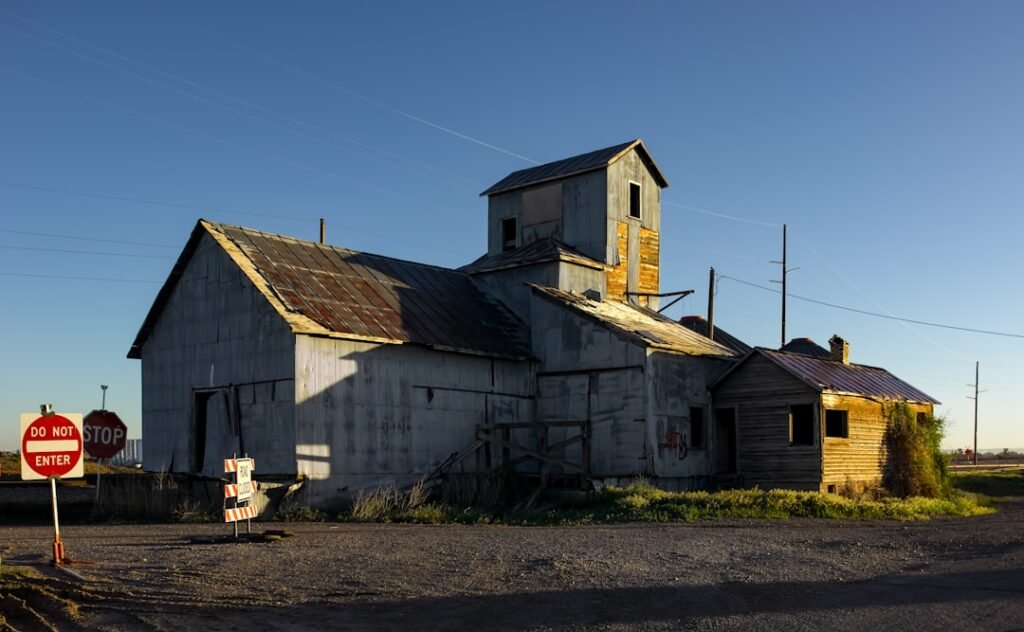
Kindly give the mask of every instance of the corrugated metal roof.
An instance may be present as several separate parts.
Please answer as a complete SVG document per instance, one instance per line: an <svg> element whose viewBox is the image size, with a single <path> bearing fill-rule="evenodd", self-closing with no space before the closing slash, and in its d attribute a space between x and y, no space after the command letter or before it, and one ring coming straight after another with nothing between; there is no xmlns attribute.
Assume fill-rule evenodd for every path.
<svg viewBox="0 0 1024 632"><path fill-rule="evenodd" d="M553 302L566 307L623 335L644 346L697 356L732 358L737 354L720 344L690 330L675 321L646 308L615 301L595 301L578 294L531 284L535 292Z"/></svg>
<svg viewBox="0 0 1024 632"><path fill-rule="evenodd" d="M714 335L714 341L732 350L740 355L747 353L753 348L716 325ZM703 316L684 316L679 321L681 325L707 338L709 329L708 322Z"/></svg>
<svg viewBox="0 0 1024 632"><path fill-rule="evenodd" d="M636 139L631 141L533 167L513 172L484 191L481 195L491 195L551 180L587 172L606 167L635 146L650 170L656 182L663 188L668 187L668 182L655 163L641 140Z"/></svg>
<svg viewBox="0 0 1024 632"><path fill-rule="evenodd" d="M195 247L194 241L205 232L214 238L297 333L395 343L412 343L456 351L521 358L532 356L524 324L464 272L360 252L240 227L201 221L185 251L190 253ZM132 348L138 352L171 292L162 290ZM184 270L186 261L180 260L164 288L172 287Z"/></svg>
<svg viewBox="0 0 1024 632"><path fill-rule="evenodd" d="M761 348L757 348L756 351L804 382L820 391L824 390L845 393L865 395L881 399L940 404L937 400L891 374L886 369L855 364L845 364L841 362L794 353L789 353Z"/></svg>
<svg viewBox="0 0 1024 632"><path fill-rule="evenodd" d="M603 269L607 267L601 262L590 258L560 241L548 238L536 241L519 248L508 250L492 256L484 255L459 270L473 274L484 272L554 261L565 261L596 269Z"/></svg>
<svg viewBox="0 0 1024 632"><path fill-rule="evenodd" d="M779 349L780 351L805 355L827 359L832 356L829 350L815 343L812 339L804 337L805 338L795 338Z"/></svg>

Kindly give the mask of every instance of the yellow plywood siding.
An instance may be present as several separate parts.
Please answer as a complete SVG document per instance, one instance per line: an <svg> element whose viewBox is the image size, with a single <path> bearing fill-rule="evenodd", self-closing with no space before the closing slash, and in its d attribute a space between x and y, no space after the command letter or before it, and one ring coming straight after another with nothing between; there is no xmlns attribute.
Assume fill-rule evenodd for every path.
<svg viewBox="0 0 1024 632"><path fill-rule="evenodd" d="M628 266L628 225L624 222L616 222L616 241L618 256L614 266L607 272L607 299L622 302L626 300Z"/></svg>
<svg viewBox="0 0 1024 632"><path fill-rule="evenodd" d="M862 397L824 394L822 400L821 425L820 429L823 442L822 466L823 470L821 489L826 492L833 484L839 489L847 485L873 485L881 483L885 471L887 451L884 443L887 424L883 403ZM847 411L848 438L825 437L825 411L831 409ZM910 404L911 410L915 413L922 412L931 414L932 405Z"/></svg>
<svg viewBox="0 0 1024 632"><path fill-rule="evenodd" d="M660 237L657 231L641 227L639 234L640 251L639 256L639 292L644 293L657 294L660 290L660 270L659 266L660 252ZM644 305L649 304L645 296L640 302Z"/></svg>

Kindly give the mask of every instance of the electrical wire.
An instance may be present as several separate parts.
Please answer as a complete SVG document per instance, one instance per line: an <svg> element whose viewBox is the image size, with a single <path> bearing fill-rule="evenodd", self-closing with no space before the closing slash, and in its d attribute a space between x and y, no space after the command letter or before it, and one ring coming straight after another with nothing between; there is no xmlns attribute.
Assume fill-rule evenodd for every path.
<svg viewBox="0 0 1024 632"><path fill-rule="evenodd" d="M427 175L405 167L296 130L267 119L210 100L168 84L125 69L91 56L20 30L9 25L0 23L0 27L34 40L40 43L138 80L173 92L184 97L247 119L328 147L353 154L397 169L404 170L423 177L430 177L465 190L473 190L468 187L445 179ZM136 62L111 51L86 43L86 45L149 70L199 88L222 98L238 102L247 106L310 128L315 128L322 133L334 136L346 142L356 142L326 130L271 111L257 105L235 98L140 62ZM58 34L69 39L76 39L58 32Z"/></svg>
<svg viewBox="0 0 1024 632"><path fill-rule="evenodd" d="M174 259L174 257L165 255L155 255L93 251L37 247L6 245L0 244L0 249L41 252L72 254L78 254L102 256L113 256L137 258L158 259Z"/></svg>
<svg viewBox="0 0 1024 632"><path fill-rule="evenodd" d="M78 236L50 233L20 230L0 228L0 233L5 233L32 236L72 240L137 246L179 249L180 246L147 242L130 241L101 238Z"/></svg>
<svg viewBox="0 0 1024 632"><path fill-rule="evenodd" d="M433 122L405 111L375 100L365 95L335 83L319 77L277 59L244 46L220 34L216 34L180 20L178 21L220 43L226 42L233 47L255 57L312 81L331 88L344 94L413 121L464 140L535 165L542 164L530 158Z"/></svg>
<svg viewBox="0 0 1024 632"><path fill-rule="evenodd" d="M0 272L0 276L11 277L41 278L50 279L85 281L112 282L125 283L160 283L161 281L153 280L98 277L92 277L78 276L23 273Z"/></svg>
<svg viewBox="0 0 1024 632"><path fill-rule="evenodd" d="M931 322L901 317L854 308L787 293L788 297L807 302L842 310L885 319L941 328L988 335L1016 338L1024 338L1024 334L1010 333L945 324ZM781 294L781 290L761 285L719 273L718 278L731 280L741 284L778 294Z"/></svg>

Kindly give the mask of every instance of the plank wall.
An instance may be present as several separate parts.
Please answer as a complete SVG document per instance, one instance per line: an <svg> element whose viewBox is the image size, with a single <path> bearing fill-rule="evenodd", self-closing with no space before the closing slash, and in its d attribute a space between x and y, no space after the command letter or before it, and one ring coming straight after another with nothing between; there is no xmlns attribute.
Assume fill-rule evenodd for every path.
<svg viewBox="0 0 1024 632"><path fill-rule="evenodd" d="M737 464L738 474L745 485L766 488L783 488L819 490L821 482L820 418L818 422L813 445L791 445L789 437L789 411L791 405L811 404L817 412L820 407L820 394L759 354L755 355L745 361L713 390L714 408L735 407L737 419Z"/></svg>
<svg viewBox="0 0 1024 632"><path fill-rule="evenodd" d="M149 471L193 472L192 463L197 442L205 442L205 461L198 471L211 476L222 476L222 460L243 448L257 459L259 474L294 474L294 361L291 330L211 237L203 236L142 349L142 423L145 446L143 467ZM205 436L197 437L193 425L193 393L197 389L237 387L241 427L232 429L222 403L212 401Z"/></svg>
<svg viewBox="0 0 1024 632"><path fill-rule="evenodd" d="M394 482L403 486L428 473L451 454L469 447L476 439L476 425L492 422L526 422L533 416L534 374L530 363L438 351L411 345L383 345L298 335L296 346L296 447L299 473L310 477L310 502L324 502L340 495L350 495L362 489ZM472 469L474 461L459 466Z"/></svg>
<svg viewBox="0 0 1024 632"><path fill-rule="evenodd" d="M823 439L823 475L821 489L826 492L831 484L840 489L849 484L861 484L872 485L881 483L886 465L887 452L885 441L887 422L882 402L862 397L826 393L822 397L822 407L820 432ZM824 413L826 409L847 410L848 438L825 437ZM932 409L931 405L910 404L913 413L922 412L930 414Z"/></svg>

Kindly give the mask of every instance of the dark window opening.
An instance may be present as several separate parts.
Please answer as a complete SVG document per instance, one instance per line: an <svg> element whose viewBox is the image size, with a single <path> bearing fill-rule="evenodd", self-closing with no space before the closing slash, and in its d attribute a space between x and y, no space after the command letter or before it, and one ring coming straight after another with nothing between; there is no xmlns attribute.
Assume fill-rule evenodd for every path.
<svg viewBox="0 0 1024 632"><path fill-rule="evenodd" d="M503 219L501 223L501 234L502 250L505 251L513 249L516 247L517 237L517 222L515 217Z"/></svg>
<svg viewBox="0 0 1024 632"><path fill-rule="evenodd" d="M848 421L848 413L844 410L826 410L825 415L825 431L826 437L844 438L848 438L849 434Z"/></svg>
<svg viewBox="0 0 1024 632"><path fill-rule="evenodd" d="M929 419L928 413L924 412L918 412L916 415L916 420L918 424L924 424L928 423Z"/></svg>
<svg viewBox="0 0 1024 632"><path fill-rule="evenodd" d="M790 406L790 441L791 445L814 445L814 405L806 404Z"/></svg>
<svg viewBox="0 0 1024 632"><path fill-rule="evenodd" d="M641 219L641 187L639 183L629 182L629 216L637 219Z"/></svg>
<svg viewBox="0 0 1024 632"><path fill-rule="evenodd" d="M690 407L690 433L690 443L689 447L700 449L705 447L704 428L704 411L702 407Z"/></svg>

